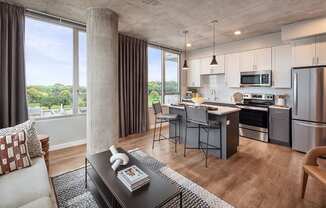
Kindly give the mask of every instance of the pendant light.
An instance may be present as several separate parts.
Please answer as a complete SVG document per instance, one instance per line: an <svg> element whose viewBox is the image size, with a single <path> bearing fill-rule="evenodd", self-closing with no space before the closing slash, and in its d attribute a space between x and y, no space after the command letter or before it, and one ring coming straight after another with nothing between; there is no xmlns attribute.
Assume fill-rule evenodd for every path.
<svg viewBox="0 0 326 208"><path fill-rule="evenodd" d="M216 58L215 43L215 26L218 21L217 20L213 20L215 21L212 21L213 25L213 55L212 60L210 64L210 66L217 66L218 64Z"/></svg>
<svg viewBox="0 0 326 208"><path fill-rule="evenodd" d="M187 70L190 69L187 62L187 37L188 31L184 31L185 39L185 54L184 63L182 68L183 70Z"/></svg>

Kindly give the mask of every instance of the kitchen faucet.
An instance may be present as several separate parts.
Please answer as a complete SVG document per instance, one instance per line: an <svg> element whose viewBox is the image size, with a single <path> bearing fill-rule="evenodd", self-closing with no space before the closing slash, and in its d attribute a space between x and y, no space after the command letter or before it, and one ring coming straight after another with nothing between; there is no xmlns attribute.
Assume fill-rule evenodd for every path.
<svg viewBox="0 0 326 208"><path fill-rule="evenodd" d="M213 96L214 101L217 101L216 90L214 89L210 89L209 91L211 96L212 94Z"/></svg>

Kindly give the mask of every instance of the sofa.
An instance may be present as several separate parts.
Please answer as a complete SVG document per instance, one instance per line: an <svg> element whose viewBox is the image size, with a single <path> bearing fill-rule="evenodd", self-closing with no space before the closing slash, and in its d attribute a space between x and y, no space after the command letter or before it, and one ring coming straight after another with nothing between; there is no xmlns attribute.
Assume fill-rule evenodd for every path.
<svg viewBox="0 0 326 208"><path fill-rule="evenodd" d="M20 130L24 129L28 134L29 143L28 150L31 157L31 166L18 170L16 170L0 176L0 208L51 208L55 206L51 198L52 192L51 186L50 186L48 173L41 145L34 128L34 122L28 121L15 127L11 127L4 129L0 129L0 136L7 135Z"/></svg>
<svg viewBox="0 0 326 208"><path fill-rule="evenodd" d="M27 168L12 172L12 173L0 176L0 208L48 208L52 207L51 194L51 188L49 182L48 174L45 162L43 157L40 157L32 159L32 166Z"/></svg>

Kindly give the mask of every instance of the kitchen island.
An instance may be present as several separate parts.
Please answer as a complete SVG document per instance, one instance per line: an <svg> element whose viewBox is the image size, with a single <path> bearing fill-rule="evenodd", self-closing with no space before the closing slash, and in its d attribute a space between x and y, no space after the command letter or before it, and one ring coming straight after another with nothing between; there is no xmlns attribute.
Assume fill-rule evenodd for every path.
<svg viewBox="0 0 326 208"><path fill-rule="evenodd" d="M209 120L213 120L221 123L222 137L222 159L227 159L237 152L237 148L239 145L239 113L240 109L235 107L222 106L210 105L203 105L209 108L208 113ZM171 137L175 136L175 131L180 137L181 143L184 143L184 140L186 128L186 114L184 105L168 105L169 109L169 113L174 114L178 114L181 120L180 123L180 127L172 122L169 126L169 136ZM198 147L198 142L199 128L188 128L187 133L187 146L192 147ZM214 146L221 147L220 140L220 134L219 129L210 129L209 135L209 144ZM201 128L200 137L202 141L206 141L207 132ZM219 150L209 150L209 154L219 157L220 153ZM187 103L188 106L192 104Z"/></svg>

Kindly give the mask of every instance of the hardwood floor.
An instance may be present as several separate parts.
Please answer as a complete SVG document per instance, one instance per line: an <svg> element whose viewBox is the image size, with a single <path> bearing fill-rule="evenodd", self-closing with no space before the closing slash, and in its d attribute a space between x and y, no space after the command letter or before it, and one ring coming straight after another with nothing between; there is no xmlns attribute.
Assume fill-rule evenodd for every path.
<svg viewBox="0 0 326 208"><path fill-rule="evenodd" d="M300 153L293 151L289 148L265 143L244 138L240 138L240 146L237 154L233 156L228 160L220 160L210 155L208 161L208 168L205 168L204 158L201 152L194 150L187 151L187 156L183 158L183 145L179 145L177 154L174 151L174 144L164 141L155 144L154 151L151 147L152 143L152 133L150 132L145 135L121 140L118 145L128 150L136 148L140 148L148 154L165 163L171 168L200 185L209 191L236 207L245 208L249 207L256 208L290 208L294 207L301 208L305 207L320 208L326 208L326 188L313 178L309 177L305 199L300 199L300 190L301 172L302 162L304 155ZM50 175L54 176L83 166L86 148L85 144L80 146L50 152ZM321 164L326 168L326 160L320 160Z"/></svg>

